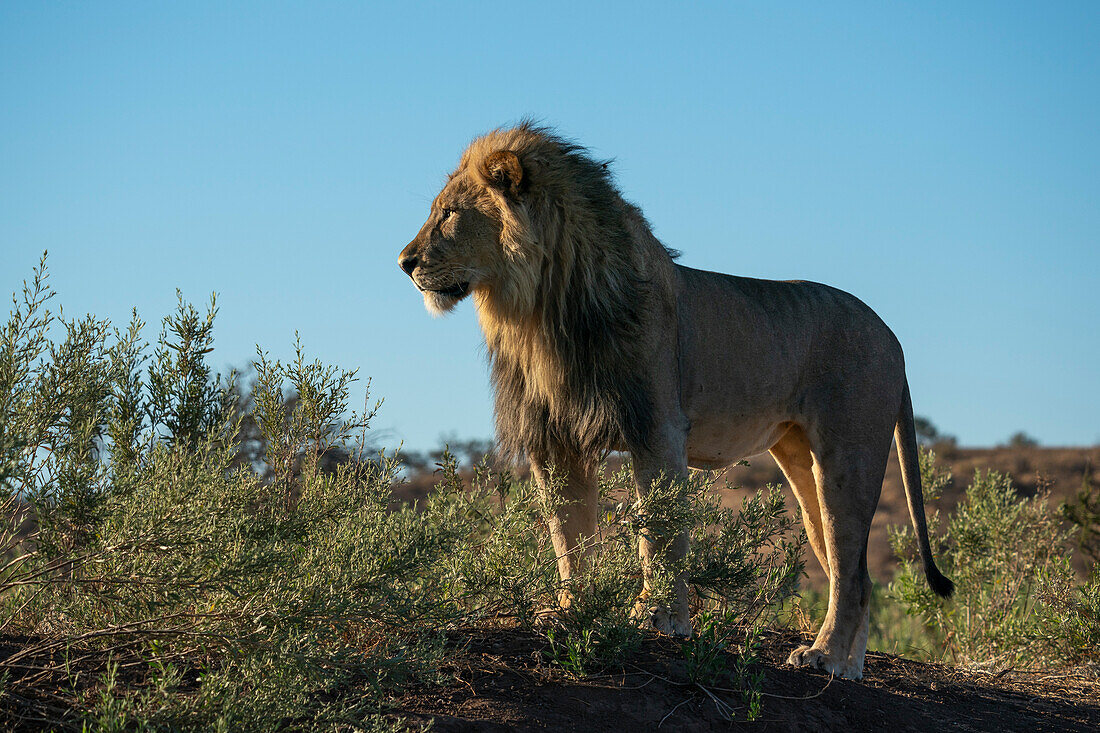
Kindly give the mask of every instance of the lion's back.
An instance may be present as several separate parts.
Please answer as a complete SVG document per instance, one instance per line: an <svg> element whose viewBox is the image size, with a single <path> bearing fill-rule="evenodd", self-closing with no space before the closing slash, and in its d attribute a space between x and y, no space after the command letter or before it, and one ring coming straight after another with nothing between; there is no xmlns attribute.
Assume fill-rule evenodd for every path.
<svg viewBox="0 0 1100 733"><path fill-rule="evenodd" d="M840 289L815 282L763 280L692 269L677 265L680 283L679 301L680 365L689 396L693 391L713 394L721 383L727 410L763 410L770 404L798 404L808 383L819 389L834 389L851 395L897 391L904 380L904 358L898 339L878 315L860 299Z"/></svg>

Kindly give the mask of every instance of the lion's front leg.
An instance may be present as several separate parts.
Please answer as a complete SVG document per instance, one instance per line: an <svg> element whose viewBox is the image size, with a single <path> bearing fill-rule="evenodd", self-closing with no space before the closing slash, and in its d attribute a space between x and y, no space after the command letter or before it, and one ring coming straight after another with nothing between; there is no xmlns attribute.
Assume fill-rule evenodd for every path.
<svg viewBox="0 0 1100 733"><path fill-rule="evenodd" d="M563 607L568 607L572 601L568 581L576 577L583 571L585 557L592 550L598 509L599 486L594 470L590 468L573 467L555 468L552 476L550 469L541 462L532 461L532 471L541 490L546 493L553 507L548 520L550 534L557 558L559 576L563 583L559 600Z"/></svg>
<svg viewBox="0 0 1100 733"><path fill-rule="evenodd" d="M665 557L675 562L683 561L689 548L688 535L686 531L673 538L667 547L662 544L667 540L652 541L644 537L639 540L639 552L643 568L643 590L635 608L635 616L643 621L645 625L671 635L690 637L692 633L686 574L681 571L673 580L674 599L671 609L663 604L656 604L651 601L653 581L653 561L657 554L664 551Z"/></svg>
<svg viewBox="0 0 1100 733"><path fill-rule="evenodd" d="M655 604L650 601L654 579L653 564L658 555L662 555L674 565L678 565L686 558L689 547L689 531L686 529L673 537L648 537L644 535L639 539L639 550L643 571L643 590L634 612L645 624L665 633L687 637L692 635L686 572L680 571L673 580L673 600L670 608L662 604ZM664 459L645 453L635 452L632 457L635 481L640 496L646 496L656 481L679 482L687 480L686 459Z"/></svg>

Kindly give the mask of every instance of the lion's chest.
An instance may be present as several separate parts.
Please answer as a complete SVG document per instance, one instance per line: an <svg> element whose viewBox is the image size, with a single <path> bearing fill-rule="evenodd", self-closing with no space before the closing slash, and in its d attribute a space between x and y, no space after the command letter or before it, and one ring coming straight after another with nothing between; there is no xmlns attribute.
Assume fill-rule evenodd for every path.
<svg viewBox="0 0 1100 733"><path fill-rule="evenodd" d="M489 318L483 311L479 312L493 364L500 367L502 372L513 374L517 378L511 387L519 392L513 396L528 404L553 404L560 400L565 386L565 377L559 361L535 323L513 323Z"/></svg>

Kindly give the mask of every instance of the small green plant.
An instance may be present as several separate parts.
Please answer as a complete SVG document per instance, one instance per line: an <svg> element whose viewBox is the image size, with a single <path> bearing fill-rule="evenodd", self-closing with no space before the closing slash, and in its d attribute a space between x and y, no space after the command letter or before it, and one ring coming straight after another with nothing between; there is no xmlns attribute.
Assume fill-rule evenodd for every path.
<svg viewBox="0 0 1100 733"><path fill-rule="evenodd" d="M757 720L761 714L764 679L764 673L759 667L759 629L751 628L748 632L740 649L735 657L733 669L733 676L741 692L742 700L747 709L746 718L749 722Z"/></svg>
<svg viewBox="0 0 1100 733"><path fill-rule="evenodd" d="M703 684L717 684L725 681L730 672L728 652L733 625L724 622L710 611L699 614L695 619L695 635L682 644L681 648L684 658L687 676L690 681Z"/></svg>
<svg viewBox="0 0 1100 733"><path fill-rule="evenodd" d="M606 663L615 659L614 655L606 654L600 642L596 637L596 629L584 628L564 631L552 628L545 633L548 642L547 659L575 677L583 677L603 667Z"/></svg>
<svg viewBox="0 0 1100 733"><path fill-rule="evenodd" d="M736 619L727 614L703 612L696 619L696 634L681 645L688 680L711 695L721 714L730 721L736 716L733 708L714 696L710 690L738 692L746 711L745 718L751 722L759 717L762 704L763 672L759 670L759 628L737 626Z"/></svg>

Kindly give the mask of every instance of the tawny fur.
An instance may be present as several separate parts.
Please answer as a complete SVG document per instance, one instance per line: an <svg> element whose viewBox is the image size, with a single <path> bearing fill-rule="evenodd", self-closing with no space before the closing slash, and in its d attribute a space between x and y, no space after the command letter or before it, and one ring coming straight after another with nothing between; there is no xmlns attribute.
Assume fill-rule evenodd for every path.
<svg viewBox="0 0 1100 733"><path fill-rule="evenodd" d="M639 210L620 196L606 165L549 130L526 123L475 139L433 203L428 220L400 258L433 313L446 312L472 291L488 349L495 392L498 446L509 456L527 457L544 487L550 465L564 478L565 504L549 522L563 580L582 570L588 539L594 533L598 485L593 471L601 457L614 448L631 451L638 490L645 493L659 477L674 481L692 467L713 469L770 450L788 478L800 503L811 547L830 577L829 611L813 646L794 651L790 663L813 665L854 679L862 675L871 580L866 572L866 536L878 498L892 434L898 443L907 493L929 580L938 594L949 595L952 585L936 569L928 546L908 389L900 345L876 314L853 296L817 283L771 282L683 268L656 238ZM690 634L686 581L678 578L674 607L649 609L652 623L665 631ZM686 536L660 539L680 558L687 550ZM644 540L639 550L647 569L659 546Z"/></svg>

